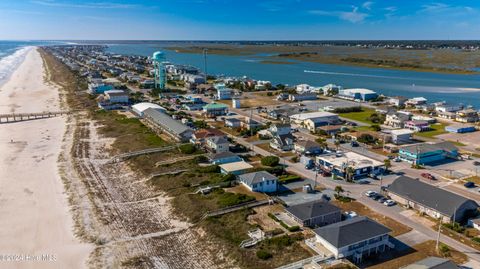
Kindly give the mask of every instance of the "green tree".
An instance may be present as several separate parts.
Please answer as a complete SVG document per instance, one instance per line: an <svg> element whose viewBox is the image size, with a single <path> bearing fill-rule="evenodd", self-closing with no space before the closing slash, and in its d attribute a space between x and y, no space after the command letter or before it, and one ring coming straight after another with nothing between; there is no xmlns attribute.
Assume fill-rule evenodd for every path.
<svg viewBox="0 0 480 269"><path fill-rule="evenodd" d="M338 151L340 144L340 142L337 138L337 140L335 140L334 144L336 147L336 151Z"/></svg>
<svg viewBox="0 0 480 269"><path fill-rule="evenodd" d="M266 156L261 159L261 164L265 166L275 167L276 166L279 164L279 157L275 156Z"/></svg>
<svg viewBox="0 0 480 269"><path fill-rule="evenodd" d="M337 185L334 190L337 194L339 197L340 195L340 194L344 192L344 190L341 186Z"/></svg>
<svg viewBox="0 0 480 269"><path fill-rule="evenodd" d="M355 172L354 168L349 166L345 169L345 177L346 181L350 182L353 181L353 176Z"/></svg>
<svg viewBox="0 0 480 269"><path fill-rule="evenodd" d="M392 166L391 161L390 159L386 159L384 160L385 172L388 172L390 167Z"/></svg>

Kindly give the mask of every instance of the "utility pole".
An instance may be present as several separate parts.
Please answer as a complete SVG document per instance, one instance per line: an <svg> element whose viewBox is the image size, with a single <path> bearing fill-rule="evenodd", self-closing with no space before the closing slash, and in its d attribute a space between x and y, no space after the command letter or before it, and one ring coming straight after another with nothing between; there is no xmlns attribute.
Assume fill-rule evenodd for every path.
<svg viewBox="0 0 480 269"><path fill-rule="evenodd" d="M442 220L440 217L439 222L439 224L438 229L436 241L436 250L438 253L439 247L439 241L440 237L441 225ZM437 203L436 208L438 208L438 204Z"/></svg>
<svg viewBox="0 0 480 269"><path fill-rule="evenodd" d="M208 49L206 48L203 49L204 61L204 73L205 73L204 75L205 83L207 83L207 53Z"/></svg>

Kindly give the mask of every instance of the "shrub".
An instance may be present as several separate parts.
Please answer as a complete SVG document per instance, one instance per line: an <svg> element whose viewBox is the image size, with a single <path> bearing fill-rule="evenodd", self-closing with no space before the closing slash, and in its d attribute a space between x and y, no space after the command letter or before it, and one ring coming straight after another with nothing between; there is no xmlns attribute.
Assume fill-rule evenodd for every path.
<svg viewBox="0 0 480 269"><path fill-rule="evenodd" d="M274 220L274 221L279 222L278 218L273 214L269 212L267 215Z"/></svg>
<svg viewBox="0 0 480 269"><path fill-rule="evenodd" d="M197 163L204 163L208 162L208 158L207 157L202 155L203 156L199 156L195 157L194 161Z"/></svg>
<svg viewBox="0 0 480 269"><path fill-rule="evenodd" d="M211 165L203 167L198 167L196 170L196 172L203 173L216 173L220 172L220 167L217 165Z"/></svg>
<svg viewBox="0 0 480 269"><path fill-rule="evenodd" d="M286 229L291 232L295 232L300 230L300 227L297 225L293 226L291 226Z"/></svg>
<svg viewBox="0 0 480 269"><path fill-rule="evenodd" d="M279 183L280 182L283 183L287 183L297 181L301 179L301 177L296 175L283 175L278 178Z"/></svg>
<svg viewBox="0 0 480 269"><path fill-rule="evenodd" d="M264 260L268 260L268 259L272 258L272 254L270 252L263 250L262 251L261 249L256 252L256 256L260 259Z"/></svg>
<svg viewBox="0 0 480 269"><path fill-rule="evenodd" d="M297 163L299 161L299 157L297 156L295 156L291 158L291 161L295 163Z"/></svg>
<svg viewBox="0 0 480 269"><path fill-rule="evenodd" d="M225 192L219 197L218 202L218 204L223 207L227 207L236 205L244 203L255 200L255 198L244 194L240 194Z"/></svg>
<svg viewBox="0 0 480 269"><path fill-rule="evenodd" d="M334 113L345 113L358 112L362 112L363 110L360 106L356 106L354 107L350 107L338 108L334 109Z"/></svg>
<svg viewBox="0 0 480 269"><path fill-rule="evenodd" d="M458 233L463 233L465 230L465 228L458 223L456 222L452 223L454 224L447 223L441 224L445 227Z"/></svg>
<svg viewBox="0 0 480 269"><path fill-rule="evenodd" d="M478 244L480 244L480 238L479 237L475 237L471 239L473 240L472 241Z"/></svg>
<svg viewBox="0 0 480 269"><path fill-rule="evenodd" d="M235 176L236 175L230 174L225 174L227 175L223 175L221 179L222 182L228 182L232 181L236 179Z"/></svg>
<svg viewBox="0 0 480 269"><path fill-rule="evenodd" d="M450 256L450 248L446 245L442 243L440 243L439 248L439 252L445 257Z"/></svg>
<svg viewBox="0 0 480 269"><path fill-rule="evenodd" d="M265 166L268 166L273 167L278 165L279 163L279 158L276 156L266 156L261 159L261 164Z"/></svg>
<svg viewBox="0 0 480 269"><path fill-rule="evenodd" d="M191 154L195 152L196 150L195 146L192 144L184 144L179 146L179 151L180 149L181 153L186 154Z"/></svg>

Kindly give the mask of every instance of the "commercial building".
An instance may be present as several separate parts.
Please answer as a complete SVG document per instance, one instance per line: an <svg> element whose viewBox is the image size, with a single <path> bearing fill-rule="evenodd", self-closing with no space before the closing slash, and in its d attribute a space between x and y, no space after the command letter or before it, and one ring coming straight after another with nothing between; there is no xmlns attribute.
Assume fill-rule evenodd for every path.
<svg viewBox="0 0 480 269"><path fill-rule="evenodd" d="M469 125L449 125L451 126L446 126L445 129L447 132L454 133L462 133L475 132L476 130L475 126Z"/></svg>
<svg viewBox="0 0 480 269"><path fill-rule="evenodd" d="M339 121L339 119L338 115L333 113L327 112L309 112L307 113L303 113L295 114L290 116L290 120L295 123L300 125L305 123L308 120L312 120L316 122L321 122L326 123L322 125L327 125L335 123Z"/></svg>
<svg viewBox="0 0 480 269"><path fill-rule="evenodd" d="M317 98L317 94L313 93L304 93L302 94L290 94L288 97L288 101L293 102L298 102L310 100L316 100Z"/></svg>
<svg viewBox="0 0 480 269"><path fill-rule="evenodd" d="M318 156L316 158L317 162L320 166L322 170L329 171L333 174L331 175L334 176L346 179L349 178L353 180L368 176L375 176L383 173L384 169L384 163L364 156L353 152L346 152L342 154L333 154ZM349 175L349 170L352 172Z"/></svg>
<svg viewBox="0 0 480 269"><path fill-rule="evenodd" d="M249 189L256 192L266 192L264 193L276 192L278 188L278 178L275 176L265 171L260 171L258 172L249 173L238 176L238 180Z"/></svg>
<svg viewBox="0 0 480 269"><path fill-rule="evenodd" d="M378 94L374 91L367 89L357 88L353 88L355 89L348 89L340 90L338 94L339 97L342 98L346 99L355 100L367 101L375 99L378 97Z"/></svg>
<svg viewBox="0 0 480 269"><path fill-rule="evenodd" d="M313 201L290 206L285 209L288 215L297 222L301 226L314 228L316 227L320 227L339 222L342 220L342 216L341 209L332 204L325 201Z"/></svg>
<svg viewBox="0 0 480 269"><path fill-rule="evenodd" d="M432 164L451 158L455 159L459 156L458 150L452 143L448 142L441 142L437 143L424 143L403 147L399 149L399 158L405 161L419 165Z"/></svg>
<svg viewBox="0 0 480 269"><path fill-rule="evenodd" d="M165 133L171 137L175 140L185 142L189 140L193 134L193 130L188 127L180 122L171 118L170 116L157 110L153 108L147 108L143 113L144 119L148 126L158 133Z"/></svg>
<svg viewBox="0 0 480 269"><path fill-rule="evenodd" d="M143 103L138 103L134 105L131 106L132 112L141 117L143 117L144 111L150 108L157 110L161 112L165 112L166 110L162 107L157 104L145 102L141 102Z"/></svg>
<svg viewBox="0 0 480 269"><path fill-rule="evenodd" d="M339 222L315 229L316 241L322 245L332 253L337 258L348 258L358 263L362 261L363 257L383 252L394 246L389 240L390 229L366 217L361 216Z"/></svg>
<svg viewBox="0 0 480 269"><path fill-rule="evenodd" d="M216 103L214 102L203 106L203 110L204 114L208 117L213 117L226 115L228 112L228 106L224 104L220 103Z"/></svg>
<svg viewBox="0 0 480 269"><path fill-rule="evenodd" d="M388 186L386 190L391 198L401 204L414 209L420 212L428 215L434 218L440 219L444 222L452 222L450 221L461 222L465 221L470 217L474 216L479 205L474 201L448 191L436 187L416 179L410 178L405 176L401 176Z"/></svg>

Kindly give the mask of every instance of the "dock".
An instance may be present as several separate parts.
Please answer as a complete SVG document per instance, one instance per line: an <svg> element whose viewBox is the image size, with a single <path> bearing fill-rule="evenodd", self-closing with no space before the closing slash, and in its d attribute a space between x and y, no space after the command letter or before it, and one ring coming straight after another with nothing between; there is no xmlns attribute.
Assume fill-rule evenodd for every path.
<svg viewBox="0 0 480 269"><path fill-rule="evenodd" d="M28 113L18 113L0 114L0 124L9 123L39 119L41 119L55 117L71 113L71 111L44 111L46 112Z"/></svg>

